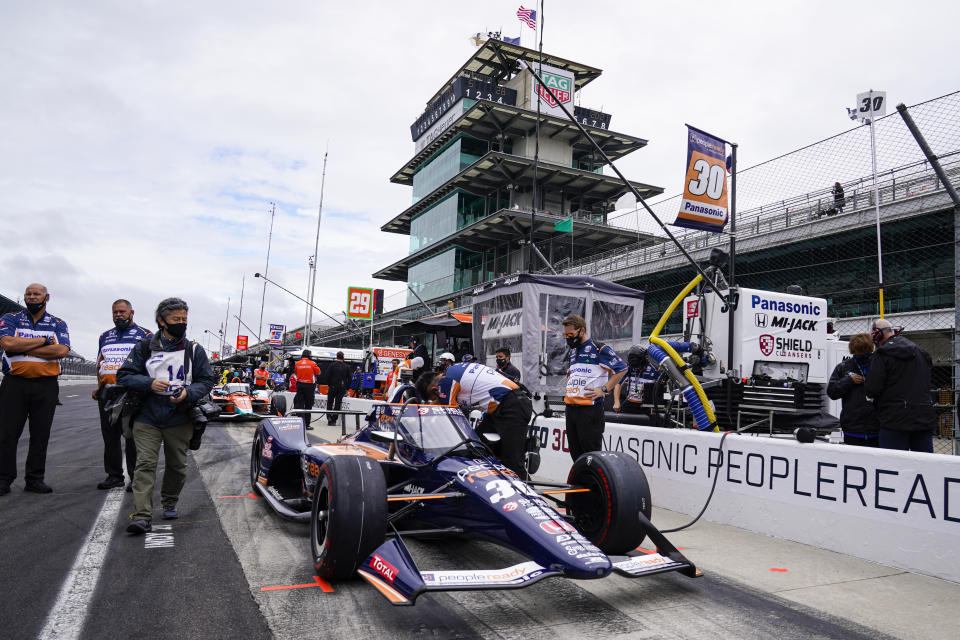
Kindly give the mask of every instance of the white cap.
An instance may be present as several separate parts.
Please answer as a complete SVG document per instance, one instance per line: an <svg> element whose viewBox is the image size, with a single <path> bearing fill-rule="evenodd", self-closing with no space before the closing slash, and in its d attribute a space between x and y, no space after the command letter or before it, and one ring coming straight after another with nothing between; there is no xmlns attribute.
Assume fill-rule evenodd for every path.
<svg viewBox="0 0 960 640"><path fill-rule="evenodd" d="M455 357L452 353L448 352L443 352L438 358L438 359L443 360L448 360L455 363L456 359Z"/></svg>

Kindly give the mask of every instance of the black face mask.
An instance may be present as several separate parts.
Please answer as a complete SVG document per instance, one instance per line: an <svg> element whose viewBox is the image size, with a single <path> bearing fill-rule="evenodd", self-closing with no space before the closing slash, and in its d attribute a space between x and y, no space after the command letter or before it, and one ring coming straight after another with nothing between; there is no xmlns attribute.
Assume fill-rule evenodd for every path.
<svg viewBox="0 0 960 640"><path fill-rule="evenodd" d="M127 328L131 325L131 319L118 318L114 318L114 323L116 328L121 331Z"/></svg>
<svg viewBox="0 0 960 640"><path fill-rule="evenodd" d="M183 338L185 335L187 327L187 323L168 323L165 329L168 333L176 338Z"/></svg>
<svg viewBox="0 0 960 640"><path fill-rule="evenodd" d="M25 303L26 308L30 314L34 315L38 313L44 309L46 301L38 303Z"/></svg>
<svg viewBox="0 0 960 640"><path fill-rule="evenodd" d="M568 347L572 349L578 347L582 342L582 337L578 336L571 337L566 337L565 340Z"/></svg>
<svg viewBox="0 0 960 640"><path fill-rule="evenodd" d="M502 368L506 366L507 362L505 359L497 358L496 360L496 364L498 368Z"/></svg>

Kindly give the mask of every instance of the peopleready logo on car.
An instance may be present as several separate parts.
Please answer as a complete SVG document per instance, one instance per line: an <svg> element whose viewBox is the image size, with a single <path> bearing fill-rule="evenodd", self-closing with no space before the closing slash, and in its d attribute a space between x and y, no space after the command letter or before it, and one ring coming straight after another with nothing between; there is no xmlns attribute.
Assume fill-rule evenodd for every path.
<svg viewBox="0 0 960 640"><path fill-rule="evenodd" d="M548 573L547 569L532 561L519 564L502 570L480 571L444 571L422 572L421 576L426 585L441 584L449 586L458 585L463 586L481 584L516 585L524 583L544 573Z"/></svg>

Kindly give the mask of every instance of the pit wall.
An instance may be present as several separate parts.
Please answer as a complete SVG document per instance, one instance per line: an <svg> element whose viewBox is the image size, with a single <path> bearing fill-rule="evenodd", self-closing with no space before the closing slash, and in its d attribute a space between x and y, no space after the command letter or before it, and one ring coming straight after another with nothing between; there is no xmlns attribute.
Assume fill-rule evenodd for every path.
<svg viewBox="0 0 960 640"><path fill-rule="evenodd" d="M638 460L649 479L654 505L693 516L702 509L716 477L716 490L703 518L960 583L960 457L936 454L924 454L828 444L824 442L802 444L793 439L729 434L720 450L721 434L607 423L604 439L607 450L622 451ZM542 463L536 477L564 483L572 461L567 448L563 418L538 419ZM368 410L374 402L346 397L343 409Z"/></svg>

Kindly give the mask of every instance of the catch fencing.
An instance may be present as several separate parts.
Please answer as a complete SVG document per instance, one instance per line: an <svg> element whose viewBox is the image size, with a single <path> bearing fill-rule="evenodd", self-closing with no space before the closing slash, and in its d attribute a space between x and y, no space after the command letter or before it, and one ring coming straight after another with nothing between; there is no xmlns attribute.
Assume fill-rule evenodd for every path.
<svg viewBox="0 0 960 640"><path fill-rule="evenodd" d="M942 453L960 452L956 420L958 346L956 314L957 286L960 269L956 213L946 189L897 110L874 122L878 189L874 189L869 126L863 125L757 165L736 170L736 249L732 266L736 285L782 292L788 285L799 284L807 295L825 298L841 338L867 331L879 313L876 213L879 207L884 293L884 316L930 353L933 361L933 383L938 415L935 449ZM637 232L637 244L571 262L553 264L559 273L589 275L632 286L645 292L644 331L651 329L676 294L695 273L680 252L645 211L641 208L611 214L606 223ZM954 186L960 188L960 91L908 107L908 111ZM468 308L473 282L438 283L455 292L427 302L430 310L401 291L385 298L385 310L398 310L397 318L412 319L449 308ZM673 229L680 244L702 265L713 249L730 250L730 235ZM661 221L674 221L680 195L662 199L651 205ZM675 316L664 332L680 332L680 318ZM539 247L546 254L549 241ZM842 198L834 189L839 182Z"/></svg>
<svg viewBox="0 0 960 640"><path fill-rule="evenodd" d="M899 113L895 112L875 121L878 202L874 191L869 127L864 125L755 166L737 170L736 252L734 266L736 283L746 287L781 291L795 283L808 295L826 298L841 338L867 331L879 314L878 278L877 205L879 201L885 317L930 353L934 364L933 377L938 413L936 450L954 454L958 444L955 424L957 344L955 309L958 276L956 214L950 196ZM612 251L566 267L563 273L590 275L624 283L646 291L644 328L653 326L674 295L691 278L692 268L642 208L613 217L610 223L637 230L641 238L657 237L631 249ZM960 186L960 91L907 108L955 188ZM679 230L676 238L698 262L705 265L711 249L729 250L731 235ZM665 223L675 219L680 195L651 205ZM679 331L679 319L675 318L666 331ZM841 184L842 198L834 193L835 182Z"/></svg>

